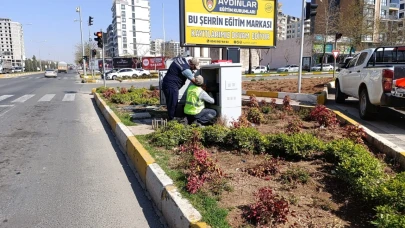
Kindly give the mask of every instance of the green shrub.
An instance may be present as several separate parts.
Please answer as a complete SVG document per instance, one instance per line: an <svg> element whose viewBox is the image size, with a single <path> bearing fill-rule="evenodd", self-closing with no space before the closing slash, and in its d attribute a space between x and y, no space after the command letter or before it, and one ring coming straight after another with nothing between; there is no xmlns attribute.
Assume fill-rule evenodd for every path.
<svg viewBox="0 0 405 228"><path fill-rule="evenodd" d="M271 112L272 111L270 106L264 106L260 109L262 109L262 113L267 114Z"/></svg>
<svg viewBox="0 0 405 228"><path fill-rule="evenodd" d="M186 126L175 121L169 121L166 127L162 128L154 133L151 134L151 142L156 146L160 146L165 147L169 149L184 143L190 141L192 136L193 136L193 130L190 126Z"/></svg>
<svg viewBox="0 0 405 228"><path fill-rule="evenodd" d="M384 204L390 205L396 208L401 211L405 212L405 172L401 172L381 185L379 190L381 190L379 194Z"/></svg>
<svg viewBox="0 0 405 228"><path fill-rule="evenodd" d="M260 124L264 122L264 117L262 113L259 109L260 108L253 107L255 108L250 108L247 115L247 118L249 122L257 124Z"/></svg>
<svg viewBox="0 0 405 228"><path fill-rule="evenodd" d="M111 96L111 102L118 104L129 104L131 103L131 99L129 95L127 94L115 94Z"/></svg>
<svg viewBox="0 0 405 228"><path fill-rule="evenodd" d="M312 135L307 133L298 133L290 135L282 134L270 134L266 136L268 142L267 144L266 151L271 154L283 154L289 157L304 158L311 156L315 152L319 151L323 151L324 147L324 143L319 139Z"/></svg>
<svg viewBox="0 0 405 228"><path fill-rule="evenodd" d="M242 127L240 128L236 128L232 129L230 133L227 136L227 142L230 147L245 153L253 152L258 153L264 152L266 141L265 143L265 138L259 131L254 128L248 127Z"/></svg>
<svg viewBox="0 0 405 228"><path fill-rule="evenodd" d="M378 197L379 187L383 182L386 177L384 173L384 168L382 164L379 160L372 156L366 148L360 145L355 145L352 150L353 151L346 154L344 153L341 154L341 161L338 163L336 168L338 177L348 183L355 191L363 196L365 200L374 200Z"/></svg>
<svg viewBox="0 0 405 228"><path fill-rule="evenodd" d="M340 140L335 140L330 142L326 144L325 153L327 158L332 162L338 163L339 162L345 157L350 156L354 153L354 147L356 146L354 142L348 139L338 139Z"/></svg>
<svg viewBox="0 0 405 228"><path fill-rule="evenodd" d="M230 131L230 129L224 126L218 125L211 125L213 126L208 126L206 127L201 130L202 132L203 141L205 145L209 145L214 146L214 145L219 146L224 143L227 136Z"/></svg>
<svg viewBox="0 0 405 228"><path fill-rule="evenodd" d="M288 183L293 184L298 183L303 184L307 184L310 178L310 176L309 172L305 168L297 167L290 167L285 173L281 174L281 176L280 177L283 183Z"/></svg>
<svg viewBox="0 0 405 228"><path fill-rule="evenodd" d="M96 93L104 93L108 88L103 86L101 87L96 88Z"/></svg>
<svg viewBox="0 0 405 228"><path fill-rule="evenodd" d="M371 222L374 225L379 228L401 228L405 227L405 214L399 212L395 210L395 208L390 205L385 205L383 206L378 206L376 209L377 214L375 220Z"/></svg>

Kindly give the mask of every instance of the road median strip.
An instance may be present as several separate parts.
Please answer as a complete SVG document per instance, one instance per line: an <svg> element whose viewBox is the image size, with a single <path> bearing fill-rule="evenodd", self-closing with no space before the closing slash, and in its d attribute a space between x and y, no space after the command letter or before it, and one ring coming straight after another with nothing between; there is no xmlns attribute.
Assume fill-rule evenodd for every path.
<svg viewBox="0 0 405 228"><path fill-rule="evenodd" d="M165 173L150 154L140 143L131 132L120 120L112 110L108 107L106 103L94 89L92 90L94 98L103 115L111 127L123 152L126 157L128 162L133 170L142 186L149 194L149 196L154 203L158 210L163 216L169 227L177 228L200 227L207 227L207 223L200 222L202 218L201 214L192 206L188 200L182 197L178 190L173 184L173 182Z"/></svg>
<svg viewBox="0 0 405 228"><path fill-rule="evenodd" d="M264 77L281 76L295 76L299 74L297 73L265 73L263 74L244 74L241 76L248 77ZM311 72L309 73L301 73L304 75L312 75L329 74L333 74L333 72Z"/></svg>

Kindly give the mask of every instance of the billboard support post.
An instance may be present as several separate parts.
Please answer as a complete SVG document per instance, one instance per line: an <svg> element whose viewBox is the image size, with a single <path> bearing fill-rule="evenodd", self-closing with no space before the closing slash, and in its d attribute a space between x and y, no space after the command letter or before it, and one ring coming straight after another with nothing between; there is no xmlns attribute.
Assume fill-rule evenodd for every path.
<svg viewBox="0 0 405 228"><path fill-rule="evenodd" d="M299 68L298 85L298 93L301 93L302 70L303 66L303 58L304 34L304 23L306 10L305 9L306 4L306 0L302 0L302 7L301 24L301 35L300 52L300 63Z"/></svg>

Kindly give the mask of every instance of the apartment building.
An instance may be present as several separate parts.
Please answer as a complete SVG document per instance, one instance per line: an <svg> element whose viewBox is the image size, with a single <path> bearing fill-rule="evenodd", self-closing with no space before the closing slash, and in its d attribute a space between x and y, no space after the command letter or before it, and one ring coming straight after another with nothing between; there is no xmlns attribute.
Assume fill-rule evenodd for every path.
<svg viewBox="0 0 405 228"><path fill-rule="evenodd" d="M150 54L153 56L162 56L163 54L163 41L164 43L163 39L156 39L151 41L151 49Z"/></svg>
<svg viewBox="0 0 405 228"><path fill-rule="evenodd" d="M165 42L164 49L163 51L166 53L166 56L174 57L183 55L183 54L185 51L185 49L180 46L180 42L171 40L172 41Z"/></svg>
<svg viewBox="0 0 405 228"><path fill-rule="evenodd" d="M108 45L112 55L115 57L128 55L141 56L146 56L150 55L151 34L150 31L150 5L149 0L114 0L113 5L111 9L112 13L112 19L111 28L109 33L112 37Z"/></svg>
<svg viewBox="0 0 405 228"><path fill-rule="evenodd" d="M287 32L286 39L297 38L301 36L301 21L299 20L295 21L293 21L287 24ZM310 20L305 20L304 23L304 35L310 35Z"/></svg>
<svg viewBox="0 0 405 228"><path fill-rule="evenodd" d="M17 22L11 21L11 19L4 18L0 18L0 59L7 61L11 61L13 66L24 66L25 54L24 37L23 28L21 24Z"/></svg>

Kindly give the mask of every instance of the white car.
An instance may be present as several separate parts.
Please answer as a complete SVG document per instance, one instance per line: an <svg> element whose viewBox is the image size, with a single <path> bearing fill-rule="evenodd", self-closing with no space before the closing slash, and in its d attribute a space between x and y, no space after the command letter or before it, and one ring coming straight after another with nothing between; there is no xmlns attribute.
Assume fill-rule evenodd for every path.
<svg viewBox="0 0 405 228"><path fill-rule="evenodd" d="M57 77L57 70L53 69L46 69L45 73L44 74L45 77Z"/></svg>
<svg viewBox="0 0 405 228"><path fill-rule="evenodd" d="M299 66L297 65L288 65L284 67L282 67L277 69L277 72L298 72L299 70Z"/></svg>
<svg viewBox="0 0 405 228"><path fill-rule="evenodd" d="M115 80L118 78L129 77L129 78L138 77L141 75L143 75L138 70L130 68L123 68L115 72L114 72L107 74L106 79L110 79Z"/></svg>
<svg viewBox="0 0 405 228"><path fill-rule="evenodd" d="M256 74L263 73L267 72L267 67L265 66L259 66L255 67L252 71L252 73Z"/></svg>
<svg viewBox="0 0 405 228"><path fill-rule="evenodd" d="M334 68L333 65L329 64L323 64L323 68L322 70L325 71L333 71ZM311 67L311 71L319 71L321 70L321 66L322 64L318 64L315 66Z"/></svg>
<svg viewBox="0 0 405 228"><path fill-rule="evenodd" d="M149 70L145 70L141 68L136 68L138 69L134 69L139 72L139 75L144 76L150 76L150 71Z"/></svg>

